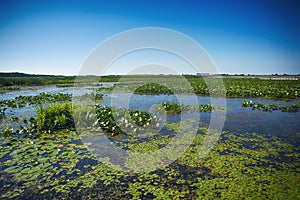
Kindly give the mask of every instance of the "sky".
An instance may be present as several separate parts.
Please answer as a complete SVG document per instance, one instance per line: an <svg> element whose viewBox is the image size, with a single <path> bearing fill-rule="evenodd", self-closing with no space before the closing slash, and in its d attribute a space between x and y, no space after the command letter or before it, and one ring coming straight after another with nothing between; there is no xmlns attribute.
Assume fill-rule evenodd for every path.
<svg viewBox="0 0 300 200"><path fill-rule="evenodd" d="M20 72L38 74L73 75L78 74L85 60L96 46L111 36L130 29L146 27L160 27L175 30L192 38L204 48L216 65L219 73L238 74L300 74L300 0L197 0L153 0L149 1L137 0L83 1L51 0L0 0L0 72ZM193 69L189 68L182 62L166 53L147 51L143 53L136 53L120 60L109 70L108 74L125 74L133 64L132 60L139 60L150 54L146 59L139 63L148 62L156 63L164 59L169 59L173 60L174 69L180 74L196 73Z"/></svg>

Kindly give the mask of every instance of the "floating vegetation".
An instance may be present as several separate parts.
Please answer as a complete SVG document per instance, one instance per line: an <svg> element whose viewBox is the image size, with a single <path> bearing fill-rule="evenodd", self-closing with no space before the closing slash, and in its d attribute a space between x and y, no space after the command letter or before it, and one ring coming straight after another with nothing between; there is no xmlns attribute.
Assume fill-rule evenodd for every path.
<svg viewBox="0 0 300 200"><path fill-rule="evenodd" d="M47 103L57 103L61 102L70 101L72 97L73 96L69 94L55 93L45 93L43 92L38 95L34 96L25 96L21 95L14 98L15 99L7 100L1 100L0 103L1 107L21 108L26 106L37 105L43 105Z"/></svg>
<svg viewBox="0 0 300 200"><path fill-rule="evenodd" d="M202 112L211 112L215 109L212 105L208 104L203 104L205 105L199 105L199 111Z"/></svg>
<svg viewBox="0 0 300 200"><path fill-rule="evenodd" d="M17 122L20 124L19 128L14 128L9 124L5 124L5 126L1 126L0 133L1 134L2 134L5 136L9 136L26 137L30 137L34 135L38 135L40 133L39 130L38 126L36 122L36 119L32 117L29 118L31 119L20 119L19 117L15 117L13 116L9 119L12 121Z"/></svg>
<svg viewBox="0 0 300 200"><path fill-rule="evenodd" d="M189 75L183 76L191 84L193 91L188 88L184 88L182 85L178 85L178 78L182 80L182 76L177 76L173 75L159 76L146 76L140 75L126 76L112 76L94 77L79 77L82 83L90 83L94 81L107 82L118 82L122 78L124 82L137 82L147 80L148 84L140 87L134 92L137 94L162 94L185 93L192 92L198 95L212 95L212 94L230 97L257 97L287 99L298 99L300 96L300 87L299 80L263 80L255 78L233 78L227 77L222 79L225 88L219 88L219 84L215 84L221 81L217 78L208 78L204 79L200 77ZM12 77L0 77L0 87L5 89L7 86L34 85L42 85L57 84L59 87L65 85L73 85L75 81L75 77L61 76L38 76L21 74L15 74L15 78L12 73ZM209 90L206 82L208 82L212 88ZM162 84L168 82L169 88ZM153 79L155 83L150 83ZM159 82L163 85L158 84Z"/></svg>
<svg viewBox="0 0 300 200"><path fill-rule="evenodd" d="M299 81L289 81L271 80L267 80L251 79L253 80L245 79L239 79L235 80L233 79L229 79L224 82L227 86L231 85L230 88L231 89L229 93L231 93L235 94L234 96L248 97L246 96L256 97L277 98L290 99L294 99L299 98ZM228 88L226 87L226 88L228 92Z"/></svg>
<svg viewBox="0 0 300 200"><path fill-rule="evenodd" d="M0 126L0 186L0 199L150 199L299 199L300 189L300 161L299 146L297 142L289 143L283 139L276 137L274 133L223 132L215 146L204 158L201 154L201 149L209 132L205 123L202 127L192 126L186 122L162 124L160 120L155 114L134 110L128 110L105 106L98 104L104 99L102 94L87 94L72 98L80 102L86 99L92 100L91 105L79 105L70 103L72 96L67 94L42 93L36 96L20 96L13 99L0 101L0 116L2 120ZM188 148L177 160L169 165L148 173L135 173L119 171L103 163L92 154L90 150L91 144L81 142L80 137L94 135L108 138L110 144L127 151L127 155L134 157L138 153L144 153L145 157L137 158L137 163L121 155L117 159L124 159L125 167L132 169L141 169L140 162L147 161L149 167L160 158L147 157L147 153L151 153L163 148L172 142L180 128L185 130L185 126L199 130L191 144L184 144ZM299 84L295 81L287 81L235 80L228 79L224 80L228 96L245 96L298 99ZM157 106L164 112L171 114L178 114L191 111L212 112L218 110L216 106L208 104L193 106L180 105L174 102L165 102ZM299 104L287 106L266 105L245 100L241 106L267 111L279 110L289 112L299 111ZM209 94L203 79L188 77L197 94ZM32 106L36 107L30 110L38 115L23 116L15 114ZM163 92L167 89L157 85L147 85L144 91L150 94L152 86L157 87L154 91ZM171 91L178 92L186 92L185 88L172 83ZM293 141L300 141L300 136L298 132L292 132ZM166 77L161 77L162 84ZM110 160L109 156L102 160ZM99 145L100 150L106 150ZM108 77L103 81L109 81Z"/></svg>
<svg viewBox="0 0 300 200"><path fill-rule="evenodd" d="M74 87L74 83L67 83L65 84L57 84L56 87L61 88L65 88Z"/></svg>
<svg viewBox="0 0 300 200"><path fill-rule="evenodd" d="M208 78L204 79L200 77L192 76L184 76L191 85L193 92L191 89L178 84L178 79L183 78L180 76L122 76L123 82L136 82L134 83L145 82L146 79L148 83L136 89L135 94L162 94L185 93L192 93L205 96L212 95L218 96L235 97L257 97L281 99L298 99L300 96L300 86L299 81L295 80L265 80L250 78L226 78L222 79L223 85L224 83L224 88L220 88L220 79L216 78ZM103 82L109 81L110 82L116 82L122 77L118 76L108 76L106 77L101 77L100 81ZM210 86L210 90L208 89L207 84L211 85ZM167 86L164 85L167 83Z"/></svg>
<svg viewBox="0 0 300 200"><path fill-rule="evenodd" d="M139 134L143 133L145 127L150 128L154 130L159 126L159 120L157 116L146 112L136 111L130 111L123 109L118 109L109 107L102 105L95 105L95 111L98 121L99 126L106 132L113 136L119 134ZM125 128L126 132L123 131ZM117 122L116 119L114 119L117 118Z"/></svg>
<svg viewBox="0 0 300 200"><path fill-rule="evenodd" d="M113 91L115 88L115 86L111 86L113 87L101 87L96 89L97 92L108 91Z"/></svg>
<svg viewBox="0 0 300 200"><path fill-rule="evenodd" d="M4 90L13 91L19 90L22 88L14 86L13 87L9 86L10 87L0 87L0 90Z"/></svg>
<svg viewBox="0 0 300 200"><path fill-rule="evenodd" d="M188 107L185 107L181 105L176 103L164 102L160 104L159 104L156 109L159 112L166 112L168 114L179 114L183 111L181 110L188 110Z"/></svg>
<svg viewBox="0 0 300 200"><path fill-rule="evenodd" d="M207 80L212 87L210 91L216 91L221 94L226 95L226 97L262 97L266 98L287 99L298 99L299 97L300 86L299 81L295 80L265 80L249 78L226 78L222 79L225 88L218 88L218 80L213 78L208 78ZM187 77L188 81L190 81L192 86L193 86L194 90L197 95L209 95L209 91L203 78Z"/></svg>
<svg viewBox="0 0 300 200"><path fill-rule="evenodd" d="M295 80L264 80L249 78L225 78L221 80L224 84L224 88L220 88L220 80L216 78L208 78L204 79L199 77L191 76L184 76L191 84L192 88L178 84L178 78L180 81L180 77L174 76L168 76L162 77L158 76L138 77L139 76L127 77L125 76L123 81L128 80L128 82L135 82L137 83L145 81L150 82L152 81L156 83L148 84L144 85L138 88L135 94L172 94L170 91L174 93L194 93L198 95L205 95L203 96L212 95L218 96L237 97L263 97L268 98L291 99L295 99L299 98L299 92L300 90L299 81ZM212 88L208 89L207 84ZM161 88L162 85L166 88ZM164 85L167 83L167 86Z"/></svg>
<svg viewBox="0 0 300 200"><path fill-rule="evenodd" d="M95 104L101 102L103 100L103 96L105 95L97 93L96 94L94 93L86 93L80 96L77 96L73 97L73 100L78 103L82 102L86 103L90 103Z"/></svg>
<svg viewBox="0 0 300 200"><path fill-rule="evenodd" d="M172 90L170 90L167 86L155 83L149 83L145 84L137 88L134 92L134 94L174 94Z"/></svg>
<svg viewBox="0 0 300 200"><path fill-rule="evenodd" d="M218 109L217 109L213 106L210 104L203 104L196 106L189 106L183 105L173 102L164 102L162 103L157 105L155 108L156 111L162 113L166 112L168 114L179 114L183 112L190 112L194 111L205 112L211 112L215 110L224 110L220 108Z"/></svg>
<svg viewBox="0 0 300 200"><path fill-rule="evenodd" d="M246 100L241 102L243 108L244 107L250 107L254 110L261 110L266 112L270 111L269 112L276 110L281 110L283 112L298 112L300 107L300 103L287 106L279 106L272 104L263 104L259 102L254 102L251 100Z"/></svg>
<svg viewBox="0 0 300 200"><path fill-rule="evenodd" d="M149 173L134 174L116 170L101 163L87 150L87 146L81 143L76 132L65 130L52 134L44 133L37 137L32 138L24 137L0 136L2 142L0 154L2 183L1 194L1 199L12 198L24 199L30 197L41 199L48 199L53 197L70 199L82 198L87 195L92 198L145 199L149 198L156 199L195 199L199 198L206 199L228 199L242 198L265 199L269 198L276 199L297 199L299 193L300 155L297 148L273 136L266 136L256 133L245 133L240 135L233 133L223 132L219 141L208 155L204 158L199 158L200 149L207 132L207 128L200 128L202 134L197 134L194 140L185 153L180 156L177 161L170 165ZM148 138L148 142L144 140L139 141L126 139L121 141L112 139L112 143L131 152L149 152L157 150L160 146L168 144L172 136L154 136Z"/></svg>

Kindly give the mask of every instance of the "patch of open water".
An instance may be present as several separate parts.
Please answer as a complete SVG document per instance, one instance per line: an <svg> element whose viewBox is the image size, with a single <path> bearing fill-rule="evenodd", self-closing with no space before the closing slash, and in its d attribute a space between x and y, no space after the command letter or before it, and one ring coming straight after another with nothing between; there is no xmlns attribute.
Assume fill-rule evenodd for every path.
<svg viewBox="0 0 300 200"><path fill-rule="evenodd" d="M298 103L299 100L286 101L284 100L277 100L258 98L228 98L224 99L218 99L222 101L226 101L226 112L219 112L220 115L225 118L224 131L243 133L248 132L257 132L263 134L272 134L286 139L290 139L293 143L297 143L299 146L299 142L293 140L294 136L298 136L300 132L300 112L293 113L285 112L278 110L271 112L265 112L258 110L253 110L250 108L245 108L241 107L241 102L245 100L251 100L255 102L260 102L264 104L287 105ZM174 95L141 95L126 93L112 93L102 92L104 94L104 100L100 103L108 106L112 105L117 108L124 107L134 110L153 112L153 106L164 102L171 102L189 104L194 101L195 96L186 94ZM46 86L44 87L39 87L18 91L3 92L0 97L0 99L11 99L21 95L27 96L32 95L37 95L42 92L63 93L67 93L75 95L75 96L87 93L95 92L95 86L88 86L80 88L64 88L53 86ZM10 109L6 111L8 115L25 116L34 116L35 112L33 107L27 107L19 109ZM201 112L200 115L200 121L205 124L209 124L211 117L211 113ZM203 104L211 104L212 98L205 96L197 96L198 105ZM179 122L183 115L176 115L168 117L168 121ZM101 87L111 87L115 83L103 83ZM185 118L190 113L185 113ZM219 101L215 97L214 101Z"/></svg>

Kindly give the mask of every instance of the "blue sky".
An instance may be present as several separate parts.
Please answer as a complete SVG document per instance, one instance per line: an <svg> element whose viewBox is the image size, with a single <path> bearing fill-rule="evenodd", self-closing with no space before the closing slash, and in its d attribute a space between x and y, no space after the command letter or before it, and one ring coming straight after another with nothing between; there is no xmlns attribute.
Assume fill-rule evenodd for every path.
<svg viewBox="0 0 300 200"><path fill-rule="evenodd" d="M300 1L258 0L241 0L237 1L229 0L184 1L176 0L159 0L143 1L139 0L115 1L78 1L54 0L50 1L40 0L0 0L0 71L15 71L39 74L57 74L76 75L87 56L100 42L115 34L130 29L144 27L162 27L176 30L185 34L192 38L205 48L216 64L220 73L271 74L277 73L300 74ZM194 73L185 68L178 66L179 73ZM123 71L116 68L109 73L119 74Z"/></svg>

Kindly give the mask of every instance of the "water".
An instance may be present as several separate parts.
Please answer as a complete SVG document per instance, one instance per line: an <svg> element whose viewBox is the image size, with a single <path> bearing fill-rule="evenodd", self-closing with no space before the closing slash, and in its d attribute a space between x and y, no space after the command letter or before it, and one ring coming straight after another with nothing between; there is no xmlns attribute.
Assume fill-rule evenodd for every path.
<svg viewBox="0 0 300 200"><path fill-rule="evenodd" d="M299 144L299 141L293 141L293 137L300 133L300 112L294 113L282 112L278 110L271 112L265 112L258 110L253 110L250 108L245 108L241 107L241 102L245 100L251 100L254 102L260 102L264 104L287 105L298 103L299 100L288 101L257 98L232 98L222 99L199 96L194 96L185 94L177 95L140 95L125 93L116 93L110 94L104 91L103 90L104 100L100 103L109 106L120 107L150 112L155 112L152 106L165 102L174 102L186 105L205 104L210 104L213 102L226 101L226 112L219 112L220 115L225 118L224 131L241 133L250 132L255 132L263 134L271 134L289 140L294 143ZM11 99L21 95L27 96L32 95L37 95L42 92L65 93L72 94L75 96L81 95L87 93L96 92L96 86L88 86L80 88L61 88L54 86L46 86L44 87L34 87L29 89L18 91L2 92L0 98L1 99ZM7 110L7 114L19 116L21 115L29 117L34 115L34 108L13 109ZM211 119L211 113L200 112L200 120L202 123L209 124ZM182 115L179 115L167 118L179 122ZM103 83L101 87L110 87L114 85L114 83Z"/></svg>
<svg viewBox="0 0 300 200"><path fill-rule="evenodd" d="M14 157L9 154L10 152L0 159L2 165L0 167L0 190L3 194L11 192L24 190L19 197L19 199L27 199L31 198L38 199L62 198L75 199L88 195L92 198L99 198L99 194L103 199L111 195L112 198L118 198L121 193L126 200L132 197L124 192L129 191L126 185L132 183L134 179L138 179L137 176L125 176L120 179L124 186L118 182L113 182L107 186L98 180L114 181L115 177L111 178L112 172L101 165L95 160L91 158L85 150L79 151L77 147L73 147L73 144L82 145L81 140L74 138L74 135L68 136L71 138L70 142L63 143L64 137L69 137L61 135L49 134L50 139L40 138L35 138L26 143L20 140L11 151L18 152ZM218 114L225 119L223 130L227 132L233 132L242 135L248 132L255 132L261 134L280 137L284 141L299 147L300 119L300 112L292 113L278 111L266 112L241 107L241 102L246 99L270 104L283 105L288 105L298 103L299 101L291 101L273 100L257 98L230 98L226 99L205 97L188 95L184 94L180 95L138 95L126 93L111 94L103 91L104 96L104 100L100 103L109 106L128 108L135 110L141 110L149 112L155 112L154 105L167 101L181 103L185 105L202 104L210 104L214 102L222 102L226 101L226 111L219 111ZM157 172L159 179L156 181L164 183L166 190L175 187L180 190L185 190L187 187L192 194L196 192L195 187L189 182L181 185L176 183L176 180L185 179L183 180L195 182L200 178L206 177L215 178L211 171L220 169L221 174L223 174L222 170L227 168L228 172L232 168L231 163L236 163L228 158L237 158L228 154L226 147L219 158L222 164L220 168L210 168L204 165L200 168L189 166L188 163L182 164L175 162L170 165L169 171L159 170ZM96 87L89 86L81 88L58 88L54 86L48 86L46 87L39 87L18 91L14 91L1 93L0 99L11 99L20 95L37 95L42 92L67 93L76 96L87 93L96 92ZM18 160L17 165L21 170L30 168L26 165L35 166L27 160L45 162L51 165L50 169L41 167L41 171L32 173L33 176L40 173L40 177L31 182L26 179L31 177L25 175L20 172L11 174L4 172L13 160ZM276 156L270 156L273 160L278 158L278 162L271 162L272 172L277 172L276 163L285 166L298 162L297 157L291 155L289 151L285 149L289 156L282 157ZM30 117L35 115L35 107L26 107L24 108L7 110L5 115L24 116ZM89 180L97 181L98 185L86 190L82 193L78 190L77 183L83 184L88 184ZM179 121L184 117L189 118L193 118L193 113L188 112L180 115L173 115L168 117L167 121ZM212 113L200 112L200 121L205 127L209 124L211 119ZM259 174L254 179L258 178L263 175L268 168L264 169L257 167L253 168L249 167L242 168L241 171L253 170L253 174ZM266 158L256 161L260 158L254 156L255 160L251 163L251 155L245 155L246 165L266 162ZM70 196L65 196L55 191L66 186L66 182L70 185L71 191ZM41 154L34 152L39 151L53 152L57 147L61 150L57 155L49 156L49 160ZM51 190L42 195L34 186L37 182L42 189ZM273 182L282 184L281 179L273 181L276 176L272 177L268 173L264 178L269 178ZM4 152L8 138L3 137L1 143ZM150 176L141 181L141 184L154 178ZM173 170L179 174L173 179L171 175ZM254 185L249 184L249 187L260 185L260 178ZM235 180L240 181L242 178L234 179L234 176L225 181ZM11 177L26 177L17 181ZM209 163L218 163L218 160L211 159ZM287 180L289 181L295 179L292 174ZM103 87L111 87L114 83L109 83ZM80 174L77 174L71 171L76 168ZM210 192L215 191L219 187L214 186ZM292 170L299 169L296 163ZM223 183L219 176L217 183ZM119 140L116 138L108 138L112 141ZM227 159L229 166L223 165ZM186 199L192 199L196 198L194 195ZM16 158L20 154L25 157ZM93 171L91 167L99 167ZM3 119L0 125L6 123ZM243 173L243 179L248 175ZM30 149L31 145L37 150ZM277 146L269 150L272 152ZM30 148L23 152L23 148ZM259 151L251 151L249 152L259 153ZM74 154L75 150L81 153ZM68 154L62 157L63 152ZM163 128L164 133L169 134ZM237 143L229 143L233 146ZM244 165L232 165L240 167ZM169 130L170 135L174 132ZM215 151L213 158L217 155ZM108 151L109 154L115 151ZM242 155L243 150L238 154ZM16 126L21 125L16 122ZM22 138L25 142L27 138ZM261 143L259 147L264 147ZM288 188L283 183L283 187ZM55 186L57 188L52 191ZM72 173L68 174L70 170Z"/></svg>

